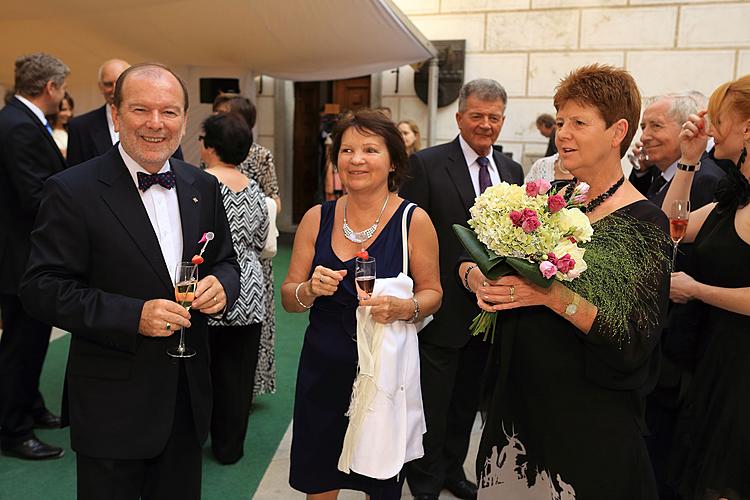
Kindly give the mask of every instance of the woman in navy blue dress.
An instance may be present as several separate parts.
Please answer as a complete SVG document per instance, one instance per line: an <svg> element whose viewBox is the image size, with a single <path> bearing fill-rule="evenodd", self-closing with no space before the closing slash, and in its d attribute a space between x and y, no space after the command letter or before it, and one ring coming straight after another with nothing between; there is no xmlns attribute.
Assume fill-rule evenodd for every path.
<svg viewBox="0 0 750 500"><path fill-rule="evenodd" d="M385 296L359 299L354 282L355 255L364 249L377 260L377 278L396 277L402 270L401 218L407 202L395 194L400 179L407 167L407 157L402 139L396 126L380 113L364 110L343 118L337 126L330 156L336 162L348 194L336 201L330 201L312 208L303 217L296 234L289 272L282 286L282 304L288 312L304 312L310 309L310 318L300 359L295 401L290 478L290 485L313 499L336 498L340 489L362 490L373 499L400 499L403 476L399 475L385 481L339 471L337 466L348 424L347 413L357 368L357 354L355 313L359 305L370 305L373 321L386 324L401 321L419 321L439 309L442 293L439 278L437 236L429 218L423 210L416 208L408 220L409 275L414 279L414 300Z"/></svg>

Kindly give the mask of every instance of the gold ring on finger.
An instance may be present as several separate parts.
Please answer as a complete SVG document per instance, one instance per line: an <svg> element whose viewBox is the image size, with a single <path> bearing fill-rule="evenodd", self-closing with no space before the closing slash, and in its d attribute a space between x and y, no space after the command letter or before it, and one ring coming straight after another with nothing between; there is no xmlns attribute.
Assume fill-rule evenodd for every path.
<svg viewBox="0 0 750 500"><path fill-rule="evenodd" d="M217 303L218 301L217 297L215 295L213 298L214 303Z"/></svg>
<svg viewBox="0 0 750 500"><path fill-rule="evenodd" d="M488 285L488 283L486 280L482 282L482 286L485 287L489 286Z"/></svg>
<svg viewBox="0 0 750 500"><path fill-rule="evenodd" d="M515 297L514 294L510 294L509 296L510 298L510 302L514 302L515 301Z"/></svg>
<svg viewBox="0 0 750 500"><path fill-rule="evenodd" d="M323 278L322 275L319 279L319 280L321 283L325 283Z"/></svg>
<svg viewBox="0 0 750 500"><path fill-rule="evenodd" d="M509 294L512 298L515 294L515 287L514 285L510 285L509 290Z"/></svg>
<svg viewBox="0 0 750 500"><path fill-rule="evenodd" d="M170 322L166 322L165 329L167 331L171 331L171 324Z"/></svg>

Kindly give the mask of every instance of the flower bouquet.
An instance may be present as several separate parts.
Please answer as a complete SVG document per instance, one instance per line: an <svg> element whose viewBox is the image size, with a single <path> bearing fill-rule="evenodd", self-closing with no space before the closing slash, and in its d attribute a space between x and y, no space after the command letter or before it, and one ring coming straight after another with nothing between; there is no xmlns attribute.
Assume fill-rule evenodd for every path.
<svg viewBox="0 0 750 500"><path fill-rule="evenodd" d="M572 281L588 268L583 258L585 250L577 244L589 242L593 234L593 229L587 217L580 208L586 199L589 186L582 182L573 188L566 188L560 191L551 191L550 183L544 179L519 186L503 182L489 188L479 196L470 211L472 217L468 222L470 229L457 224L452 227L462 244L485 276L493 280L509 274L519 274L538 286L549 287L555 279L562 281ZM483 311L473 320L470 329L473 336L484 332L484 340L491 333L493 342L496 314Z"/></svg>

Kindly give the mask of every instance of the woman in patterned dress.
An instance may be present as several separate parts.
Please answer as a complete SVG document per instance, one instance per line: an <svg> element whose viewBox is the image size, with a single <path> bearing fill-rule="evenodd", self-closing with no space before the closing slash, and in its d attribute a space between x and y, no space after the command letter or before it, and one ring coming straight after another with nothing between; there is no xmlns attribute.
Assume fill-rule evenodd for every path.
<svg viewBox="0 0 750 500"><path fill-rule="evenodd" d="M260 258L264 276L265 295L267 303L266 314L262 322L261 340L255 379L254 395L269 393L275 393L275 312L273 271L271 258ZM273 156L268 149L253 141L246 158L237 168L259 185L265 196L273 198L277 206L277 211L281 211L281 203ZM251 131L256 123L256 108L250 100L237 94L219 94L213 104L213 111L217 113L232 112L237 113L245 119Z"/></svg>
<svg viewBox="0 0 750 500"><path fill-rule="evenodd" d="M268 230L268 215L264 196L256 182L246 177L236 166L246 157L251 141L250 130L242 119L233 113L210 116L203 124L204 133L201 138L201 157L207 166L206 172L218 177L224 205L232 234L233 244L240 267L240 297L223 319L209 319L209 328L211 352L211 371L214 395L211 428L211 439L214 456L222 464L233 464L242 457L245 437L252 398L252 391L260 341L261 323L265 317L266 301L263 273L258 257L263 248Z"/></svg>

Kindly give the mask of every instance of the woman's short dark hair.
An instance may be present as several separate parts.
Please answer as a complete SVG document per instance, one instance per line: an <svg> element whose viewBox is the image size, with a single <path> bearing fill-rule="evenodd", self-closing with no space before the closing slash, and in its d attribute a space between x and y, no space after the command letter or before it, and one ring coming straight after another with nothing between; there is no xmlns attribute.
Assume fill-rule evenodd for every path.
<svg viewBox="0 0 750 500"><path fill-rule="evenodd" d="M624 118L628 124L628 130L620 146L621 157L624 157L639 126L641 103L641 96L635 81L631 75L626 70L607 65L595 64L578 68L569 74L557 85L554 97L554 106L558 111L569 101L574 101L581 105L587 105L596 108L605 122L607 129L617 121Z"/></svg>
<svg viewBox="0 0 750 500"><path fill-rule="evenodd" d="M227 106L230 112L239 114L246 122L251 131L255 125L257 117L256 107L249 99L238 94L231 93L220 93L215 99L213 103L213 111L218 113L218 108L223 105Z"/></svg>
<svg viewBox="0 0 750 500"><path fill-rule="evenodd" d="M391 164L394 170L388 175L388 187L391 192L396 192L408 168L408 157L401 133L395 124L381 112L368 109L362 109L355 112L345 114L339 120L334 128L333 141L330 151L330 159L335 166L341 146L342 138L345 131L352 127L364 135L378 136L383 138L389 153Z"/></svg>
<svg viewBox="0 0 750 500"><path fill-rule="evenodd" d="M245 121L239 116L233 113L223 113L208 117L203 123L204 136L203 143L206 148L213 148L223 162L237 166L245 160L252 144L250 130Z"/></svg>

